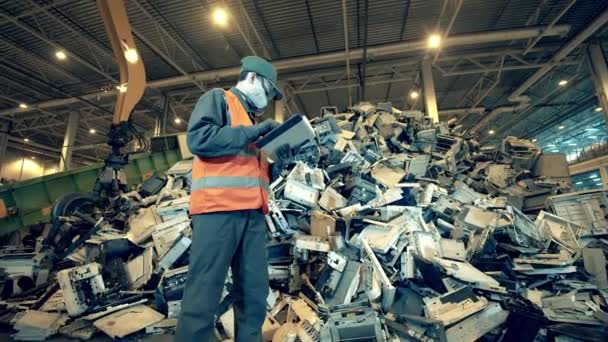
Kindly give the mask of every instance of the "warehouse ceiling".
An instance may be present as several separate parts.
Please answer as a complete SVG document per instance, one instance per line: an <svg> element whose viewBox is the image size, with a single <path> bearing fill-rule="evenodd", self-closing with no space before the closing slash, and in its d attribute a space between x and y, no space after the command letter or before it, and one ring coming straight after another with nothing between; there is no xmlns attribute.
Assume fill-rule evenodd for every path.
<svg viewBox="0 0 608 342"><path fill-rule="evenodd" d="M494 142L507 135L533 139L547 150L570 153L607 138L603 112L599 110L586 53L589 43L604 44L607 36L603 24L564 57L556 60L557 52L608 10L608 0L388 0L384 1L348 0L343 3L337 0L300 0L296 1L242 0L213 1L201 0L160 1L154 0L128 0L127 7L136 43L145 66L149 87L133 115L135 123L148 130L153 130L156 117L168 110L166 133L183 131L193 105L205 90L217 86L228 87L236 81L235 68L242 57L255 53L275 61L288 96L287 109L316 117L321 106L334 105L346 110L350 83L352 101L391 102L398 108L425 110L422 99L410 99L410 91L421 91L420 62L426 58L432 60L437 101L442 120L454 117L467 128L477 126L481 141ZM104 133L108 132L119 73L94 0L17 1L0 0L0 120L11 120L11 147L32 150L46 148L53 155L61 148L69 113L81 113L74 160L81 165L103 159L106 153ZM521 94L529 97L528 105L501 112L497 108L518 106L508 98L536 72L544 67L550 70ZM219 6L226 8L230 16L227 27L220 27L211 21L211 12ZM433 33L440 35L446 44L437 50L426 48L426 39ZM344 56L346 34L351 56L351 75L347 77ZM521 40L514 33L537 28L535 35ZM480 39L486 31L497 32L488 40ZM64 51L66 58L60 61L55 54ZM347 18L344 30L343 14Z"/></svg>

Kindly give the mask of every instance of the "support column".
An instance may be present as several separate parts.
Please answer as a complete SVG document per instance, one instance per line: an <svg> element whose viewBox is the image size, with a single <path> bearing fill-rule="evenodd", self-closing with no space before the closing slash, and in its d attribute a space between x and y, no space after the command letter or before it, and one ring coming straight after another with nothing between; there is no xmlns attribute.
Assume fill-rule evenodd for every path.
<svg viewBox="0 0 608 342"><path fill-rule="evenodd" d="M61 156L59 168L59 172L69 170L70 166L71 159L74 146L76 134L78 130L80 113L76 112L72 112L69 116L68 123L65 134L64 139L63 145L61 151Z"/></svg>
<svg viewBox="0 0 608 342"><path fill-rule="evenodd" d="M277 85L281 90L283 94L284 95L282 99L278 101L275 101L274 115L274 119L279 122L283 122L285 118L285 109L287 96L286 89L283 82L279 82Z"/></svg>
<svg viewBox="0 0 608 342"><path fill-rule="evenodd" d="M587 52L589 60L589 63L594 82L596 92L606 120L608 123L608 69L603 51L600 42L594 42L588 46Z"/></svg>
<svg viewBox="0 0 608 342"><path fill-rule="evenodd" d="M168 116L169 110L169 97L166 95L162 95L162 113L157 113L155 120L155 125L154 129L153 136L160 136L166 133L166 124Z"/></svg>
<svg viewBox="0 0 608 342"><path fill-rule="evenodd" d="M432 122L439 122L437 105L432 71L432 60L428 58L423 60L421 69L422 77L423 89L424 103L427 116L431 118Z"/></svg>
<svg viewBox="0 0 608 342"><path fill-rule="evenodd" d="M603 166L599 168L600 174L602 181L603 188L606 189L608 186L608 167Z"/></svg>
<svg viewBox="0 0 608 342"><path fill-rule="evenodd" d="M7 122L0 122L0 176L2 171L2 167L6 162L6 152L8 145L8 139L9 123Z"/></svg>

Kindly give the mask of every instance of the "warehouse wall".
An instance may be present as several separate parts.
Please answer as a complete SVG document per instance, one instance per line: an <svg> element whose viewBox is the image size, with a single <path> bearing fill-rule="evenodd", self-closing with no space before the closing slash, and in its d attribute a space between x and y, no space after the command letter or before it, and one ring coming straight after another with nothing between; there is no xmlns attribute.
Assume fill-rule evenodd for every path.
<svg viewBox="0 0 608 342"><path fill-rule="evenodd" d="M592 178L601 178L601 183L596 181L596 188L608 188L608 155L599 157L574 164L569 166L569 171L573 179L573 183L576 188L581 181L581 177L585 178L585 176ZM580 185L587 185L585 181L585 184ZM586 188L580 190L586 190Z"/></svg>
<svg viewBox="0 0 608 342"><path fill-rule="evenodd" d="M1 166L0 175L0 179L5 179L9 181L20 181L38 177L49 174L56 173L58 169L58 162L55 160L44 159L42 155L27 154L23 152L15 150L9 148L7 151L6 160ZM37 159L30 159L34 157Z"/></svg>

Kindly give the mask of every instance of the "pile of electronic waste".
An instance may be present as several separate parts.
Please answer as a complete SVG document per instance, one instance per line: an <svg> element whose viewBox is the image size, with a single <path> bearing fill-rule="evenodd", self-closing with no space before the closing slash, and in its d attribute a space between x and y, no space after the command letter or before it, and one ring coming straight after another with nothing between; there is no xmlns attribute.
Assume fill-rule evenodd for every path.
<svg viewBox="0 0 608 342"><path fill-rule="evenodd" d="M266 341L464 341L605 340L608 322L606 260L608 245L608 198L602 190L572 193L565 156L545 153L528 141L507 136L500 146L485 147L451 122L433 123L419 111L399 111L386 102L375 106L364 102L345 114L333 108L323 108L323 115L310 121L300 115L291 118L270 138L257 144L273 161L267 248L271 289L263 332ZM100 330L114 339L146 333L166 333L175 328L187 269L191 230L188 215L189 161L182 161L169 170L166 178L152 177L136 191L120 196L111 213L71 211L54 227L39 227L22 239L25 249L6 248L0 258L4 288L0 322L14 326L16 339L43 339L56 333L86 340ZM232 281L228 278L216 325L217 339L231 339L234 335L230 290Z"/></svg>

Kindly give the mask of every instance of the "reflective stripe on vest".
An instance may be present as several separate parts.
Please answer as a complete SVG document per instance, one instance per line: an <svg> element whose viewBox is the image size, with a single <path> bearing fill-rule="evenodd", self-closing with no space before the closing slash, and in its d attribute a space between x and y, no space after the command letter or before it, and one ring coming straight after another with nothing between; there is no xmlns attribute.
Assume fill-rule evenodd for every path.
<svg viewBox="0 0 608 342"><path fill-rule="evenodd" d="M193 180L191 188L193 190L213 188L248 188L261 187L268 191L269 187L269 184L258 178L246 177L206 177Z"/></svg>

